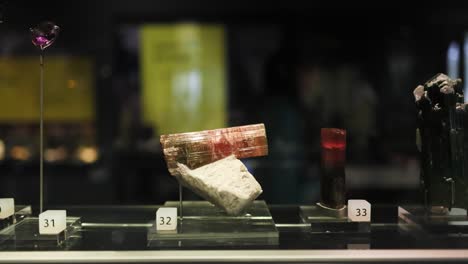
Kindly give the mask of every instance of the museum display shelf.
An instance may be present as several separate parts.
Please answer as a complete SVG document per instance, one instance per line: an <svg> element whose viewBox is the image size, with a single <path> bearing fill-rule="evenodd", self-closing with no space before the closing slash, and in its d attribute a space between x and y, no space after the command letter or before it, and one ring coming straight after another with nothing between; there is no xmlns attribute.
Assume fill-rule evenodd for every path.
<svg viewBox="0 0 468 264"><path fill-rule="evenodd" d="M259 247L251 243L237 244L222 243L207 245L187 244L182 247L168 247L162 244L148 243L148 233L155 221L155 213L162 205L144 206L60 206L66 209L68 215L81 215L81 228L77 229L71 240L75 242L70 246L36 247L33 242L22 241L21 246L6 247L4 243L0 244L0 263L42 263L46 262L65 263L131 263L208 262L225 263L246 262L252 263L259 262L316 263L369 262L418 263L427 261L445 263L460 261L468 261L468 240L463 236L449 235L450 226L440 225L440 234L447 228L446 236L431 236L429 231L408 229L408 223L399 223L398 206L392 205L372 204L372 221L370 225L370 233L364 236L352 232L330 233L314 233L300 217L300 205L267 205L278 234L278 244L272 247ZM197 217L190 207L186 205L184 209L186 217ZM210 230L210 217L207 213L205 220L206 224L203 230ZM201 231L200 235L207 241L212 239ZM175 202L165 204L172 206Z"/></svg>

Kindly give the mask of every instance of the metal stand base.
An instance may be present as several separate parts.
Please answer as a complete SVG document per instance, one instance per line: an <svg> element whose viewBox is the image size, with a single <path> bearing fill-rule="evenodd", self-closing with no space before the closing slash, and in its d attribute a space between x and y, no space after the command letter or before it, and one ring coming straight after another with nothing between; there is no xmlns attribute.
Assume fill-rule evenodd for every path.
<svg viewBox="0 0 468 264"><path fill-rule="evenodd" d="M21 249L47 249L64 248L69 249L74 244L81 239L80 228L81 230L81 218L77 217L67 217L67 228L59 234L55 235L43 235L39 234L39 218L35 217L27 217L21 221L6 228L0 231L0 248L5 249L14 249L12 250Z"/></svg>
<svg viewBox="0 0 468 264"><path fill-rule="evenodd" d="M433 234L449 235L452 234L468 234L468 219L467 210L459 208L452 208L452 210L429 210L422 206L401 206L398 208L399 222L399 229L405 231L414 231L425 232Z"/></svg>
<svg viewBox="0 0 468 264"><path fill-rule="evenodd" d="M300 214L301 220L305 223L310 223L310 231L314 233L370 233L370 222L352 222L348 220L347 213L347 208L346 206L340 209L333 209L322 206L319 202L315 205L309 206L300 206Z"/></svg>
<svg viewBox="0 0 468 264"><path fill-rule="evenodd" d="M16 205L15 208L15 214L5 219L0 219L0 230L2 230L22 220L27 217L32 215L32 211L31 206L21 205Z"/></svg>
<svg viewBox="0 0 468 264"><path fill-rule="evenodd" d="M167 232L156 231L154 224L148 231L148 247L183 247L196 248L217 247L221 246L226 247L241 247L246 246L258 248L270 248L278 245L279 235L274 222L265 201L255 201L251 207L247 211L245 215L239 216L229 216L213 205L206 201L183 201L184 212L183 219L178 222L178 227L177 231ZM180 201L169 201L163 205L167 207L177 207Z"/></svg>

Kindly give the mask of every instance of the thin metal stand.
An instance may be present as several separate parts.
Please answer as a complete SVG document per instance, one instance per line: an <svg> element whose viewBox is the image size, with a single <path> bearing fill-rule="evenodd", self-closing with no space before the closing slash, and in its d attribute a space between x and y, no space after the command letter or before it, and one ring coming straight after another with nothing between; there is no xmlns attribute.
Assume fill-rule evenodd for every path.
<svg viewBox="0 0 468 264"><path fill-rule="evenodd" d="M43 211L44 197L44 179L43 170L44 156L43 158L44 152L44 116L44 64L43 53L41 50L40 59L40 181L39 185L40 189L40 213L44 212Z"/></svg>
<svg viewBox="0 0 468 264"><path fill-rule="evenodd" d="M180 212L179 216L179 220L182 221L183 219L183 187L179 182L179 212Z"/></svg>

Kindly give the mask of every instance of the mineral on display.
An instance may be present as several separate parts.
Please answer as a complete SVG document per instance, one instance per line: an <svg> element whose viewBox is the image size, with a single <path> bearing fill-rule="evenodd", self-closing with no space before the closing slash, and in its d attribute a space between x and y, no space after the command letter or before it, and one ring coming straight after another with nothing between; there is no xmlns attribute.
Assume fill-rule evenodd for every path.
<svg viewBox="0 0 468 264"><path fill-rule="evenodd" d="M60 31L60 27L55 24L51 22L46 21L41 23L35 27L30 29L31 32L32 42L36 47L38 47L42 50L46 49L48 47L53 44L57 37Z"/></svg>
<svg viewBox="0 0 468 264"><path fill-rule="evenodd" d="M463 88L461 84L461 79L452 79L446 75L439 73L424 84L415 88L413 92L418 112L418 126L416 142L421 155L421 183L424 188L425 198L428 207L435 207L442 206L449 209L453 206L459 206L463 208L468 208L468 132L467 126L468 124L467 105L464 101Z"/></svg>
<svg viewBox="0 0 468 264"><path fill-rule="evenodd" d="M242 162L233 155L227 157L193 170L189 169L185 164L177 163L178 176L177 177L180 183L215 205L221 208L229 215L238 215L244 211L262 192L261 186L249 172Z"/></svg>
<svg viewBox="0 0 468 264"><path fill-rule="evenodd" d="M263 156L268 155L268 146L264 124L249 125L196 132L163 135L159 138L162 146L165 158L170 174L176 176L178 172L177 167L177 163L185 164L189 169L194 169L226 157L232 155L238 158L243 158Z"/></svg>

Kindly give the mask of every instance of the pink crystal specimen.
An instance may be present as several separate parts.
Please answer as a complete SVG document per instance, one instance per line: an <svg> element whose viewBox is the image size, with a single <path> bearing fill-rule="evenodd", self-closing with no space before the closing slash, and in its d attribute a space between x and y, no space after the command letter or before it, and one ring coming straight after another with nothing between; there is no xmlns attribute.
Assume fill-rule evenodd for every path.
<svg viewBox="0 0 468 264"><path fill-rule="evenodd" d="M30 29L31 32L32 42L35 46L41 48L39 49L43 50L52 45L58 36L60 29L57 25L52 22L46 22L48 21L40 23L38 26Z"/></svg>
<svg viewBox="0 0 468 264"><path fill-rule="evenodd" d="M191 170L223 158L233 154L238 158L244 158L262 156L268 155L268 146L264 124L249 125L196 132L163 135L159 138L161 143L169 171L173 175L177 175L177 163L181 163L187 165Z"/></svg>

